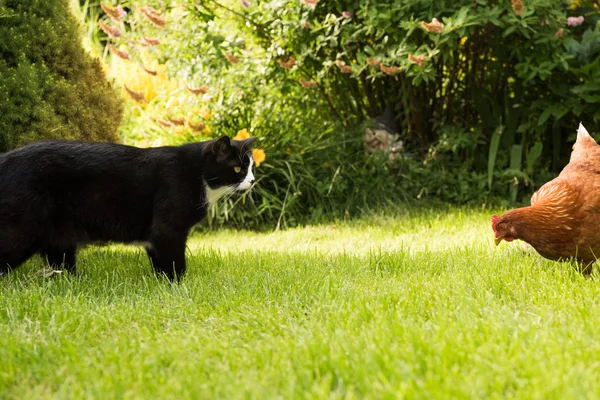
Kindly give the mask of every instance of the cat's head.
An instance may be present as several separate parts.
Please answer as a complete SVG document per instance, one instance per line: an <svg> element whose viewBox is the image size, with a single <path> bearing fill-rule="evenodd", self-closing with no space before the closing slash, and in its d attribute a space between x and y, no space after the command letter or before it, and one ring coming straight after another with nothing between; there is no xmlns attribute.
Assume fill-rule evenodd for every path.
<svg viewBox="0 0 600 400"><path fill-rule="evenodd" d="M227 135L208 142L206 149L206 160L204 170L204 178L210 189L227 188L231 190L245 191L250 189L253 185L255 181L254 174L254 162L251 145L256 139L256 137L243 140L231 140Z"/></svg>

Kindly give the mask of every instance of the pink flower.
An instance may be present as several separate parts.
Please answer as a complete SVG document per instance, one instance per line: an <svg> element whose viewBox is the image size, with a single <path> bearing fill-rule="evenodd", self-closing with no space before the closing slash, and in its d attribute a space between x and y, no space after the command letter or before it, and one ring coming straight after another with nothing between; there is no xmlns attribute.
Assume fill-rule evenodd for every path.
<svg viewBox="0 0 600 400"><path fill-rule="evenodd" d="M307 5L311 8L313 9L315 8L317 4L320 0L302 0L303 3Z"/></svg>
<svg viewBox="0 0 600 400"><path fill-rule="evenodd" d="M346 18L352 18L353 14L352 12L348 11L343 11L342 14L343 17Z"/></svg>
<svg viewBox="0 0 600 400"><path fill-rule="evenodd" d="M118 5L115 10L117 12L121 19L125 17L127 14L127 12L123 9L121 5Z"/></svg>
<svg viewBox="0 0 600 400"><path fill-rule="evenodd" d="M584 16L579 16L577 17L569 17L567 20L567 25L571 27L573 27L581 25L584 21Z"/></svg>
<svg viewBox="0 0 600 400"><path fill-rule="evenodd" d="M241 3L244 8L248 8L250 7L250 3L246 0L240 0Z"/></svg>

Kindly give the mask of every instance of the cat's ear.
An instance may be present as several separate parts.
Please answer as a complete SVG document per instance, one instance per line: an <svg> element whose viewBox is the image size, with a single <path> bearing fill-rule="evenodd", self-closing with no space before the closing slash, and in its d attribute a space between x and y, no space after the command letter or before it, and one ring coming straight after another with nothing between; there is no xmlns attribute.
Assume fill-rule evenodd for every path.
<svg viewBox="0 0 600 400"><path fill-rule="evenodd" d="M249 150L251 149L252 144L256 141L257 137L252 137L247 139L241 140L241 147L242 151Z"/></svg>
<svg viewBox="0 0 600 400"><path fill-rule="evenodd" d="M255 141L256 141L257 137L253 137L243 140L243 142L242 146L245 147L250 148Z"/></svg>
<svg viewBox="0 0 600 400"><path fill-rule="evenodd" d="M214 141L212 147L212 152L219 158L223 158L230 152L231 148L231 143L230 138L226 136L222 136Z"/></svg>

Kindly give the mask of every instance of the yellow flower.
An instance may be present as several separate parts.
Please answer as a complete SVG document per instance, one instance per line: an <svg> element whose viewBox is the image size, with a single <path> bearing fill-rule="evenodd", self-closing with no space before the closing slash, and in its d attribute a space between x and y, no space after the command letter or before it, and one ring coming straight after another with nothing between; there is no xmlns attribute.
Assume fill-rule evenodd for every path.
<svg viewBox="0 0 600 400"><path fill-rule="evenodd" d="M248 132L246 128L243 129L238 131L236 136L232 139L235 140L242 140L250 138L250 134Z"/></svg>
<svg viewBox="0 0 600 400"><path fill-rule="evenodd" d="M259 167L261 163L265 161L266 157L264 150L260 149L253 149L252 151L252 155L256 165L256 167Z"/></svg>
<svg viewBox="0 0 600 400"><path fill-rule="evenodd" d="M202 118L206 120L210 118L211 117L211 113L209 108L207 107L205 107L198 113Z"/></svg>
<svg viewBox="0 0 600 400"><path fill-rule="evenodd" d="M136 105L132 107L131 110L133 114L134 115L138 117L142 115L143 114L143 110L142 109L139 105Z"/></svg>
<svg viewBox="0 0 600 400"><path fill-rule="evenodd" d="M187 128L184 126L176 126L172 128L172 132L179 135L184 133L185 132Z"/></svg>
<svg viewBox="0 0 600 400"><path fill-rule="evenodd" d="M466 35L464 38L463 36L460 40L460 42L459 42L461 46L465 44L468 39L468 38Z"/></svg>

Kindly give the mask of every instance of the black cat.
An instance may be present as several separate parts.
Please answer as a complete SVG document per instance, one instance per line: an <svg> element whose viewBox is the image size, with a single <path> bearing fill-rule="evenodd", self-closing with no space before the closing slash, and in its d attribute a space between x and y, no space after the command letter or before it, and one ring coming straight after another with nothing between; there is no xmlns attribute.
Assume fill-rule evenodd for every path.
<svg viewBox="0 0 600 400"><path fill-rule="evenodd" d="M222 138L179 146L142 149L118 144L59 141L39 142L0 155L0 276L19 265L36 253L46 257L50 266L75 272L76 249L91 243L114 242L130 243L143 242L156 272L171 279L183 277L186 269L184 252L189 229L206 216L208 205L227 193L249 190L254 182L251 145L255 138L239 141Z"/></svg>

